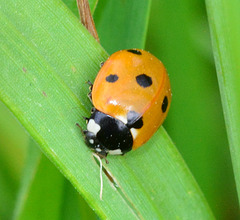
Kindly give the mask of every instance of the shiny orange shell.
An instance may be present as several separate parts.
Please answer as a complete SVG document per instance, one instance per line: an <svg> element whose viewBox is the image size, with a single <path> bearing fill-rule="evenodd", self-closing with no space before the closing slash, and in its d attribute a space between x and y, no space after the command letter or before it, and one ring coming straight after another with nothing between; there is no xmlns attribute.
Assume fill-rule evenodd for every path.
<svg viewBox="0 0 240 220"><path fill-rule="evenodd" d="M122 121L126 124L127 122L127 115L129 111L135 111L142 117L143 125L140 129L131 128L131 132L133 137L133 150L136 149L149 140L163 122L168 112L171 101L171 89L168 75L164 66L161 61L147 51L136 49L130 50L123 50L116 52L109 57L100 70L93 85L92 96L93 105L98 110ZM141 76L145 77L146 85L142 84L141 80Z"/></svg>

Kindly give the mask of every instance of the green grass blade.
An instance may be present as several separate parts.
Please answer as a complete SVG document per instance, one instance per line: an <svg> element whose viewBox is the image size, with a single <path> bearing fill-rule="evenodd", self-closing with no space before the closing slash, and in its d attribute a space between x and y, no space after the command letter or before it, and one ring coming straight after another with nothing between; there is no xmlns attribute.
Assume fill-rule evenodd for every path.
<svg viewBox="0 0 240 220"><path fill-rule="evenodd" d="M145 0L141 1L137 0L125 1L112 1L99 1L97 8L94 14L94 18L96 26L99 36L101 45L105 48L108 53L112 53L118 50L124 49L135 48L139 48L144 49L146 35L149 15L150 11L151 0Z"/></svg>
<svg viewBox="0 0 240 220"><path fill-rule="evenodd" d="M239 67L240 59L240 43L239 39L240 33L240 15L239 11L240 7L240 2L235 0L227 1L212 1L206 0L209 21L216 67L217 68L218 78L223 107L229 142L236 183L238 194L238 198L240 198L240 122L240 71Z"/></svg>
<svg viewBox="0 0 240 220"><path fill-rule="evenodd" d="M165 65L168 71L171 82L173 96L170 110L164 126L176 145L198 183L204 194L217 219L222 218L237 218L239 210L235 186L227 137L217 79L212 52L210 36L208 28L207 18L204 1L170 1L154 0L152 4L149 26L146 45L146 49L150 51L158 57ZM224 174L225 180L222 180Z"/></svg>
<svg viewBox="0 0 240 220"><path fill-rule="evenodd" d="M71 184L70 182L65 179L64 193L63 197L64 196L63 200L62 209L61 215L63 220L74 220L85 219L92 220L99 219L94 212L90 208L88 205L74 188Z"/></svg>
<svg viewBox="0 0 240 220"><path fill-rule="evenodd" d="M28 156L25 167L23 175L22 182L20 189L15 211L14 215L14 219L21 219L25 220L36 219L60 219L61 214L61 210L64 179L66 179L62 175L50 161L43 155L41 153L34 142L32 141L30 142Z"/></svg>
<svg viewBox="0 0 240 220"><path fill-rule="evenodd" d="M86 96L88 89L84 82L93 79L99 68L99 63L106 59L107 55L87 31L61 2L53 0L49 1L34 2L27 0L17 0L12 3L4 4L1 9L0 24L2 28L1 37L5 41L1 43L1 56L2 68L0 86L0 97L16 116L41 147L44 152L72 183L101 218L124 219L137 219L186 218L213 219L212 215L204 198L192 176L164 130L160 129L146 146L123 157L109 157L110 164L106 166L114 178L117 184L115 188L109 183L107 176L103 175L104 185L103 201L99 201L99 169L86 146L75 123L79 120L82 127L84 123L80 116L88 115L91 106Z"/></svg>
<svg viewBox="0 0 240 220"><path fill-rule="evenodd" d="M0 100L0 214L1 218L6 220L11 219L17 191L19 186L21 173L23 166L26 152L26 148L28 141L28 137L22 127L15 119L11 113Z"/></svg>

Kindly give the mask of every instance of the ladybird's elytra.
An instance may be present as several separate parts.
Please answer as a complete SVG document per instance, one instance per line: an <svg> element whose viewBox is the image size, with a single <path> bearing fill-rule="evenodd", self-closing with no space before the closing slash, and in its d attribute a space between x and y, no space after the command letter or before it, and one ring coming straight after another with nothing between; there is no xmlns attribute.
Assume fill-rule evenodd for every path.
<svg viewBox="0 0 240 220"><path fill-rule="evenodd" d="M94 82L91 93L92 102L94 106L94 110L88 121L87 128L84 132L87 144L92 149L100 156L105 157L109 154L117 155L121 155L131 150L135 150L148 141L158 128L162 124L168 113L171 101L171 89L168 75L164 66L160 60L148 52L140 49L129 49L116 52L109 57L103 64Z"/></svg>

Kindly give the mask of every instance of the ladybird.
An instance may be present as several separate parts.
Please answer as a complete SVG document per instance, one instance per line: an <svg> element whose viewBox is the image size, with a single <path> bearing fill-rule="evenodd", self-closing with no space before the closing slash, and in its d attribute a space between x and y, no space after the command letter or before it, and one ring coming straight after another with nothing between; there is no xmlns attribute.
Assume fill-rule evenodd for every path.
<svg viewBox="0 0 240 220"><path fill-rule="evenodd" d="M85 118L87 123L87 130L83 131L87 145L99 155L103 158L108 154L113 155L122 155L130 151L138 148L149 140L163 122L169 110L171 99L171 91L169 78L165 68L161 61L148 52L140 49L129 49L127 50L121 50L111 55L102 65L93 85L90 86L90 91L89 96L94 106L92 110L90 118Z"/></svg>

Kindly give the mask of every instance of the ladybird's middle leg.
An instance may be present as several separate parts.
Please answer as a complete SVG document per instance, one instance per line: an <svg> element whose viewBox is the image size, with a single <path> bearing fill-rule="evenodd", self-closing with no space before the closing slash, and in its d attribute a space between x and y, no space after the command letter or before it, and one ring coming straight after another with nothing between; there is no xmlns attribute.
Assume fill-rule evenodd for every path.
<svg viewBox="0 0 240 220"><path fill-rule="evenodd" d="M93 85L88 79L87 83L89 86L89 90L88 97L92 103L92 91Z"/></svg>

